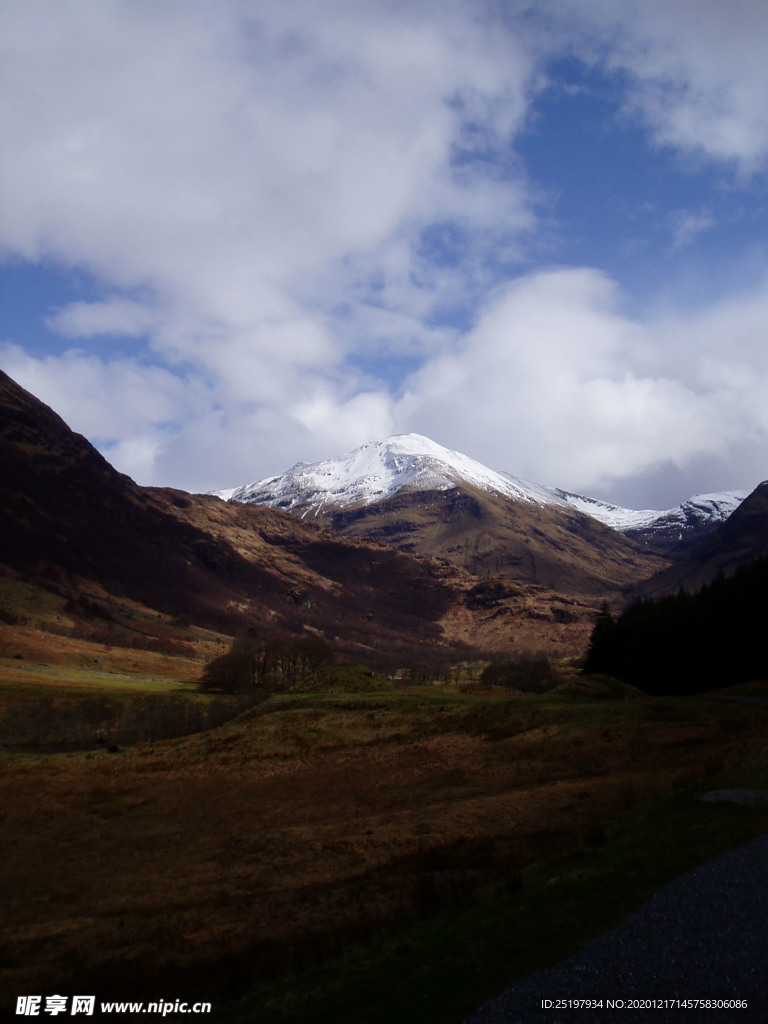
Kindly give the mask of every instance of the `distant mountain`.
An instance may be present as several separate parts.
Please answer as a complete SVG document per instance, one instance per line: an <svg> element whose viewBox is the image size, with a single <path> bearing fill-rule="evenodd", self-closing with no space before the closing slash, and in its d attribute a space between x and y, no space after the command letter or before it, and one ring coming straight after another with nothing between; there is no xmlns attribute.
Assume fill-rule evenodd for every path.
<svg viewBox="0 0 768 1024"><path fill-rule="evenodd" d="M300 463L285 474L217 493L222 499L279 508L323 524L339 535L382 540L401 549L440 558L482 577L498 576L571 594L598 595L617 592L660 570L665 563L650 547L644 549L592 515L585 514L566 494L493 470L460 453L448 450L420 434L406 434L367 444L343 456L308 465Z"/></svg>
<svg viewBox="0 0 768 1024"><path fill-rule="evenodd" d="M223 502L214 497L161 488L143 488L112 468L98 452L54 412L0 371L0 618L6 636L18 617L13 598L15 586L41 594L40 607L55 607L50 628L66 628L61 615L66 603L68 620L95 616L135 645L149 622L187 622L233 634L253 624L271 629L324 636L347 654L365 660L377 652L405 660L422 651L428 654L462 643L493 649L518 644L579 650L594 617L594 602L499 580L481 581L458 568L360 539L335 537L316 525L275 509Z"/></svg>
<svg viewBox="0 0 768 1024"><path fill-rule="evenodd" d="M768 481L762 483L735 508L729 517L713 530L678 563L655 575L638 587L638 596L657 596L675 592L681 588L694 591L720 574L731 575L740 564L768 554Z"/></svg>
<svg viewBox="0 0 768 1024"><path fill-rule="evenodd" d="M662 511L650 510L632 510L554 488L553 493L573 507L641 544L670 557L679 557L725 521L747 496L748 491L729 491L694 496L676 507Z"/></svg>
<svg viewBox="0 0 768 1024"><path fill-rule="evenodd" d="M410 433L370 442L344 455L311 464L299 463L283 474L233 488L212 492L225 500L259 504L325 520L336 513L379 505L398 495L428 492L446 493L454 489L478 491L513 502L566 512L571 509L635 541L645 549L666 557L678 557L723 522L746 496L747 491L732 491L694 496L675 508L664 510L632 510L562 489L540 485L505 472L496 471L463 454L444 447L422 435Z"/></svg>
<svg viewBox="0 0 768 1024"><path fill-rule="evenodd" d="M316 515L331 507L335 510L363 507L382 502L402 491L413 492L448 491L460 485L469 486L518 501L561 505L565 502L550 490L493 470L463 454L447 449L422 435L410 433L368 443L342 456L311 464L299 463L284 474L239 487L212 492L225 500L259 504L305 515Z"/></svg>

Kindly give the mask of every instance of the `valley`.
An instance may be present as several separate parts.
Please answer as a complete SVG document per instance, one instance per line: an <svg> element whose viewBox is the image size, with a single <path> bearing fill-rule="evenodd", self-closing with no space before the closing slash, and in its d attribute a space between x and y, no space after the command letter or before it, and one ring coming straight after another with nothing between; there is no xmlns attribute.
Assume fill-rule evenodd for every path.
<svg viewBox="0 0 768 1024"><path fill-rule="evenodd" d="M262 1024L742 1024L768 1021L765 933L768 914L768 361L768 109L768 2L709 0L449 0L194 0L0 1L0 163L0 1020Z"/></svg>
<svg viewBox="0 0 768 1024"><path fill-rule="evenodd" d="M619 610L635 594L660 592L728 571L767 548L764 485L745 498L699 503L706 512L673 552L668 516L659 535L629 537L556 495L453 459L470 477L445 476L432 441L430 460L399 463L400 487L378 486L378 499L280 508L139 485L119 473L49 408L0 374L0 754L4 841L0 956L4 992L90 990L109 1000L179 996L214 1000L220 1022L345 1023L396 1019L451 1024L510 979L565 953L677 873L768 827L764 809L715 809L696 800L706 788L768 784L768 719L763 709L699 696L652 695L609 677L579 671L603 599ZM251 634L269 644L323 643L328 659L299 673L289 689L276 677L248 690L202 687L207 667ZM483 683L483 668L534 651L548 666L546 686ZM535 930L533 907L559 916L557 928ZM500 933L514 952L502 957L492 938ZM344 999L352 971L356 1000ZM393 446L372 446L387 462ZM594 885L614 895L595 901ZM655 854L643 868L644 844ZM767 692L758 679L747 692Z"/></svg>

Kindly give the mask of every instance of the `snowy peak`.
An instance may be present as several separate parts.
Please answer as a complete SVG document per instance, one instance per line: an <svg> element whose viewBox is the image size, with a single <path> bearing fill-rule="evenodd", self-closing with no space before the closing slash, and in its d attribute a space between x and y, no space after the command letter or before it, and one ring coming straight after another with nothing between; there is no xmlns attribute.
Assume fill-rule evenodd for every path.
<svg viewBox="0 0 768 1024"><path fill-rule="evenodd" d="M713 528L726 520L747 496L748 491L728 491L694 496L676 507L665 510L631 510L592 498L556 489L555 493L571 506L617 531L630 535L647 531L666 532L671 538L676 534L678 539L682 539L685 534L703 527Z"/></svg>
<svg viewBox="0 0 768 1024"><path fill-rule="evenodd" d="M408 433L369 442L342 456L310 464L299 463L283 475L266 478L244 486L213 492L223 499L278 508L304 516L368 506L384 501L400 491L447 491L468 486L523 503L579 512L642 544L670 554L723 523L747 496L744 490L694 496L677 507L665 510L633 510L556 488L545 487L490 468L463 454L446 448L420 434Z"/></svg>
<svg viewBox="0 0 768 1024"><path fill-rule="evenodd" d="M324 507L347 508L364 506L383 501L402 490L419 491L447 491L464 484L520 501L544 504L562 504L561 500L543 488L492 470L468 456L452 451L421 435L410 433L370 442L342 456L308 465L299 463L282 476L268 478L238 488L214 492L223 499L265 505L308 514L320 512Z"/></svg>

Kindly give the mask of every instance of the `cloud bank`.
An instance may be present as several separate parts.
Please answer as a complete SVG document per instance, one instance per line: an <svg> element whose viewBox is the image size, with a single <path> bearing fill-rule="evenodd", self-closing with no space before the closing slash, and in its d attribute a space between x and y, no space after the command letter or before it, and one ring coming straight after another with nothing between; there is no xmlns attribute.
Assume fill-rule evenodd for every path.
<svg viewBox="0 0 768 1024"><path fill-rule="evenodd" d="M614 83L618 119L643 127L649 147L669 148L685 160L722 168L730 187L746 189L768 157L767 70L760 58L768 12L753 3L601 3L582 0L559 4L305 0L283 5L242 0L80 3L7 1L0 13L4 41L2 137L0 253L5 259L87 274L92 295L38 313L50 333L49 351L32 353L21 336L4 337L3 368L97 443L116 466L141 481L203 490L233 485L397 431L418 430L500 468L545 482L617 496L640 478L663 499L673 489L756 484L767 433L762 327L768 303L768 279L759 274L737 294L691 308L658 307L629 316L627 297L609 268L542 258L543 210L550 201L527 174L516 147L552 77L553 62L568 54ZM669 223L670 249L686 250L716 225L711 212L682 211Z"/></svg>

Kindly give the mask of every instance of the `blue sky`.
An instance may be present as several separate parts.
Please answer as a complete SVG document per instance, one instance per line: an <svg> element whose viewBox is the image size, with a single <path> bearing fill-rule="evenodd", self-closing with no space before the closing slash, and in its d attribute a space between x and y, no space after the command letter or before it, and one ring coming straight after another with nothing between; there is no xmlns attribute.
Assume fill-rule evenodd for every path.
<svg viewBox="0 0 768 1024"><path fill-rule="evenodd" d="M638 507L667 507L696 492L753 487L768 474L768 255L766 251L768 134L767 6L751 0L540 0L536 3L450 0L301 0L281 5L260 0L160 0L156 3L6 0L0 11L4 105L0 106L0 366L93 441L116 466L139 481L202 490L236 485L397 432L416 431L510 473Z"/></svg>

